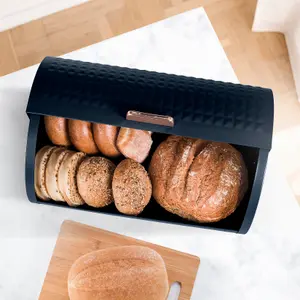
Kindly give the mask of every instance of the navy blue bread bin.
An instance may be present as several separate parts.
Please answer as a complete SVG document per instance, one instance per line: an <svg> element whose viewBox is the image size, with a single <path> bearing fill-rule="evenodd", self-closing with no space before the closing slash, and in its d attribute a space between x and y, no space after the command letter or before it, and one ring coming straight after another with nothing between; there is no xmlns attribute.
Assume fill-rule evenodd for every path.
<svg viewBox="0 0 300 300"><path fill-rule="evenodd" d="M62 59L63 58L46 57L40 65L33 83L26 111L30 120L28 135L26 159L26 187L29 200L35 203L58 206L63 206L71 208L134 218L227 231L244 234L248 231L253 220L261 192L268 154L271 149L274 111L273 95L271 90L262 88L175 75ZM42 201L37 198L34 189L34 164L36 152L44 145L51 144L45 132L43 120L43 115L49 115L146 130L155 132L153 138L152 154L158 144L169 134L186 136L230 143L242 153L249 172L249 189L239 207L231 216L217 223L200 224L185 220L164 210L152 198L149 204L140 215L136 217L120 214L113 205L99 209L93 208L85 205L74 208L68 206L64 203L49 201ZM126 119L126 113L131 110L174 117L174 127L135 122ZM149 159L144 164L147 169Z"/></svg>

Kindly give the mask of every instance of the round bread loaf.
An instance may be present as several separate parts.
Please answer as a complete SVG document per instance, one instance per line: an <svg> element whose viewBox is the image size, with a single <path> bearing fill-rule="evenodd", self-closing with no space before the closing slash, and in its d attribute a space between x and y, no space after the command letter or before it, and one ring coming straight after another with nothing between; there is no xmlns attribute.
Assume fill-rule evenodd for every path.
<svg viewBox="0 0 300 300"><path fill-rule="evenodd" d="M63 195L62 194L59 189L58 182L58 173L64 158L68 151L63 147L59 147L59 148L54 149L51 154L46 167L46 185L48 193L51 199L55 200L56 201L64 201Z"/></svg>
<svg viewBox="0 0 300 300"><path fill-rule="evenodd" d="M151 197L152 191L152 187L150 179L147 172L143 166L135 161L131 159L125 159L118 165L114 173L112 186L113 188L113 194L116 207L119 211L125 214L132 215L137 215L141 213L149 202Z"/></svg>
<svg viewBox="0 0 300 300"><path fill-rule="evenodd" d="M49 138L53 144L63 146L67 146L71 145L71 142L69 136L68 137L67 119L59 117L49 116L45 116L44 119L45 127L47 134Z"/></svg>
<svg viewBox="0 0 300 300"><path fill-rule="evenodd" d="M98 153L98 149L94 141L93 136L92 128L92 124L89 122L78 120L69 120L68 123L68 127L70 139L75 148L78 150L88 154L94 154Z"/></svg>
<svg viewBox="0 0 300 300"><path fill-rule="evenodd" d="M116 157L120 155L121 154L116 145L118 133L119 133L119 127L110 125L102 124L98 124L94 123L93 126L93 132L94 140L100 152L109 157Z"/></svg>
<svg viewBox="0 0 300 300"><path fill-rule="evenodd" d="M162 257L155 251L149 248L140 246L124 246L104 249L92 252L78 258L73 264L68 275L68 289L70 300L163 300L167 299L169 289L167 271Z"/></svg>
<svg viewBox="0 0 300 300"><path fill-rule="evenodd" d="M145 160L148 155L151 148L152 143L151 132L149 131L140 130L129 128L121 128L117 140L117 146L120 151L125 157L133 159L137 162L141 163Z"/></svg>
<svg viewBox="0 0 300 300"><path fill-rule="evenodd" d="M36 155L35 160L34 182L35 191L38 197L39 198L43 200L49 200L50 196L47 190L46 183L46 168L51 154L54 150L57 147L45 146L39 150Z"/></svg>
<svg viewBox="0 0 300 300"><path fill-rule="evenodd" d="M109 160L105 158L101 157L90 157L84 159L84 160L79 167L77 174L77 180L78 190L81 196L86 203L91 206L96 207L103 207L113 202L112 189L112 179L115 168L115 165Z"/></svg>
<svg viewBox="0 0 300 300"><path fill-rule="evenodd" d="M202 140L175 136L170 136L163 142L159 146L153 155L149 168L149 173L153 187L153 196L160 205L170 212L185 218L199 222L215 222L225 218L234 212L237 207L244 196L248 186L247 170L241 154L233 147L227 143L210 142Z"/></svg>
<svg viewBox="0 0 300 300"><path fill-rule="evenodd" d="M76 206L84 204L84 202L78 191L77 183L76 179L76 175L79 167L86 155L81 152L76 152L67 150L67 152L64 157L58 172L58 184L59 190L63 197L63 200L71 206Z"/></svg>

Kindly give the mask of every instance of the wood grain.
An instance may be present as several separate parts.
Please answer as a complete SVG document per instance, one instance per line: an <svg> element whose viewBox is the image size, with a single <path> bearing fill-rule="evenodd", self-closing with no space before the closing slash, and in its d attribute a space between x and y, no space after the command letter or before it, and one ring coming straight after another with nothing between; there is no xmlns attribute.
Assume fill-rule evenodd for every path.
<svg viewBox="0 0 300 300"><path fill-rule="evenodd" d="M175 282L179 282L181 285L179 300L190 300L193 287L200 261L198 257L146 242L117 234L82 224L71 221L64 221L61 228L45 279L39 299L42 300L68 300L67 282L68 272L74 261L84 254L97 250L103 249L116 246L139 245L149 247L158 252L164 259L166 266L170 285Z"/></svg>
<svg viewBox="0 0 300 300"><path fill-rule="evenodd" d="M21 68L20 67L17 56L16 55L10 32L6 31L2 32L0 32L0 76L12 72L16 71Z"/></svg>

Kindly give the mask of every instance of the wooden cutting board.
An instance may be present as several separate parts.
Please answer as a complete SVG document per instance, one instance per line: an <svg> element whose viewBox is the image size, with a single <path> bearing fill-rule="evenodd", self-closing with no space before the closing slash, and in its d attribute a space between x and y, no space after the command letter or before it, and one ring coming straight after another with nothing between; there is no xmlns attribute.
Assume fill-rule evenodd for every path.
<svg viewBox="0 0 300 300"><path fill-rule="evenodd" d="M62 225L50 263L39 298L41 300L68 300L67 282L68 272L73 262L81 256L89 252L116 246L137 245L146 246L155 250L163 257L166 265L170 285L175 282L179 282L181 285L180 295L178 299L183 300L190 299L193 287L200 261L198 257L188 254L139 240L89 226L71 221L64 221Z"/></svg>

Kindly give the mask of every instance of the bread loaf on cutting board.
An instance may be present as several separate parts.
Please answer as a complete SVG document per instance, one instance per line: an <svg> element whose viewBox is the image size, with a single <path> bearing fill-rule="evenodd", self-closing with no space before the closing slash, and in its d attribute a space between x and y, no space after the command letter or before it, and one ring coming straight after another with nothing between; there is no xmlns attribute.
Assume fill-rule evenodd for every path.
<svg viewBox="0 0 300 300"><path fill-rule="evenodd" d="M69 271L68 280L68 289L70 300L166 300L169 291L168 280L165 264L161 256L155 251L147 247L139 246L123 246L117 247L109 248L92 252L85 255L76 260Z"/></svg>

